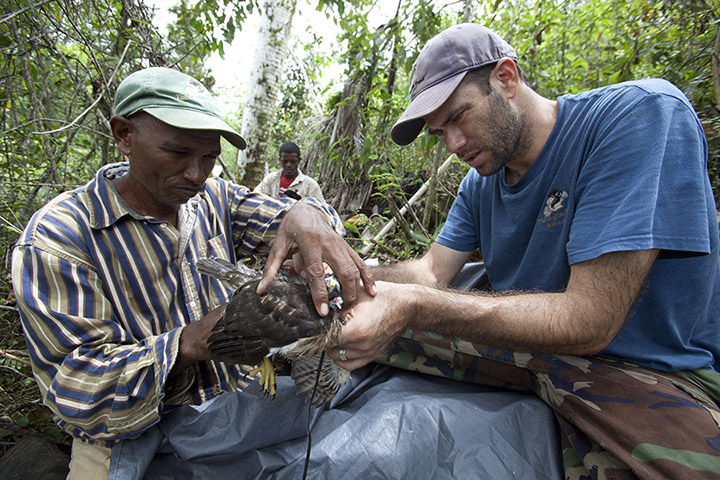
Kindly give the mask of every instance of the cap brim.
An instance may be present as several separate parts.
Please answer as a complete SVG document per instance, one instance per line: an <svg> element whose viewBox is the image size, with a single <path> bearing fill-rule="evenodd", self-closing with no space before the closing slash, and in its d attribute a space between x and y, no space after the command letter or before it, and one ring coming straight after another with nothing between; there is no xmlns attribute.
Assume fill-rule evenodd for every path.
<svg viewBox="0 0 720 480"><path fill-rule="evenodd" d="M455 90L465 76L468 71L464 71L456 75L446 79L424 90L413 99L410 104L400 117L391 130L391 138L397 144L402 146L410 144L418 135L425 124L423 117L433 112L443 105Z"/></svg>
<svg viewBox="0 0 720 480"><path fill-rule="evenodd" d="M219 131L226 140L238 149L245 149L247 145L243 137L225 122L217 117L192 110L156 107L143 109L146 112L159 120L172 126L183 129L200 130L214 130Z"/></svg>

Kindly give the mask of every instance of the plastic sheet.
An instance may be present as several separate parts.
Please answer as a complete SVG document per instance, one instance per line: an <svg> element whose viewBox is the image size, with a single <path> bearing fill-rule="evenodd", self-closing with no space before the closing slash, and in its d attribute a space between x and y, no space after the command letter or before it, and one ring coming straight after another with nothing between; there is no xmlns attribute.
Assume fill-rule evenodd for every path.
<svg viewBox="0 0 720 480"><path fill-rule="evenodd" d="M198 407L183 407L171 413L136 440L124 441L113 449L110 478L183 479L301 479L306 454L308 420L312 428L312 446L308 478L323 479L438 479L449 478L472 479L559 479L563 477L559 450L557 429L551 409L532 394L466 384L377 365L370 365L356 371L328 408L308 408L288 377L278 377L278 393L274 399L264 398L255 385L242 393L227 393Z"/></svg>

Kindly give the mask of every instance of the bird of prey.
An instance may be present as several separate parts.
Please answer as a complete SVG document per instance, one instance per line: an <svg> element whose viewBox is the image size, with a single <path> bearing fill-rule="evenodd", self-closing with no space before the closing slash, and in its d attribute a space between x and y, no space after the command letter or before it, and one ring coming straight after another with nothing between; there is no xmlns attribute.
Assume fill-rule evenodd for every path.
<svg viewBox="0 0 720 480"><path fill-rule="evenodd" d="M251 358L263 357L261 365L249 374L260 373L264 392L275 395L275 370L271 359L288 359L292 365L290 375L298 388L298 395L306 395L306 402L319 407L329 402L349 377L349 372L336 365L327 355L321 355L327 348L335 345L342 328L342 322L339 312L342 302L339 283L333 275L326 276L330 300L331 314L323 318L316 312L308 285L300 276L282 271L263 295L257 295L256 290L261 278L261 272L215 258L204 258L195 262L198 272L216 277L237 287L222 317L213 328L213 334L208 338L209 350L213 355L234 362L241 362Z"/></svg>

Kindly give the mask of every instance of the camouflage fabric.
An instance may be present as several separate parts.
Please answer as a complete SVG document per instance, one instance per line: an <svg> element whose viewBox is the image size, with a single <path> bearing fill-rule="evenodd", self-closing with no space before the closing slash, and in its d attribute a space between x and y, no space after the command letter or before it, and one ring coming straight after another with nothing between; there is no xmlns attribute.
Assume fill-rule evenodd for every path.
<svg viewBox="0 0 720 480"><path fill-rule="evenodd" d="M455 338L425 332L409 331L396 341L390 350L378 362L402 368L473 383L533 391L553 409L563 434L561 438L566 479L720 479L720 374L710 370L669 373L651 370L626 363L595 357L558 356L523 353L474 344Z"/></svg>

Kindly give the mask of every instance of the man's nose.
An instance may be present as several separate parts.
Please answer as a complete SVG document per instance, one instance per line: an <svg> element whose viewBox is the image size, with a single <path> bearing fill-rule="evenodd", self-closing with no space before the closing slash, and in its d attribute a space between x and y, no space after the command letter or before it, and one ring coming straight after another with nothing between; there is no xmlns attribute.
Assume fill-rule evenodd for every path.
<svg viewBox="0 0 720 480"><path fill-rule="evenodd" d="M184 177L188 180L197 185L201 185L205 183L214 163L210 166L209 171L206 167L206 163L210 163L201 158L197 158L190 161L184 172Z"/></svg>
<svg viewBox="0 0 720 480"><path fill-rule="evenodd" d="M443 137L446 148L449 153L456 153L463 147L467 144L467 137L463 133L456 129L448 129Z"/></svg>

